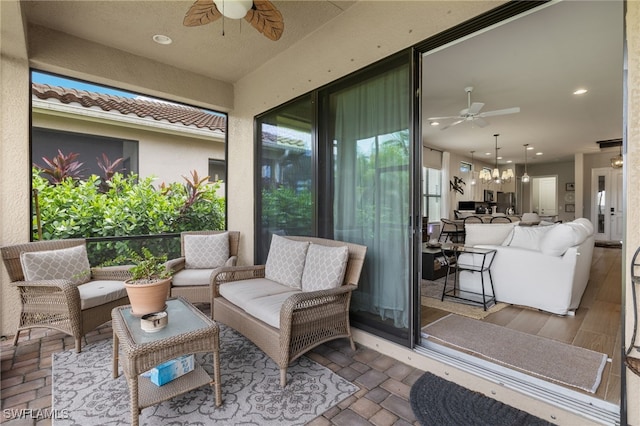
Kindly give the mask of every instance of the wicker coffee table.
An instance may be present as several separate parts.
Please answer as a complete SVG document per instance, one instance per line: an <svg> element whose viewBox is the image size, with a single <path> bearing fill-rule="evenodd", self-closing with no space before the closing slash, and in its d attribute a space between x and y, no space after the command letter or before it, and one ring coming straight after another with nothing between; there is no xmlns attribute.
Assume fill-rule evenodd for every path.
<svg viewBox="0 0 640 426"><path fill-rule="evenodd" d="M221 393L219 355L219 328L217 324L187 301L179 297L167 300L168 325L162 330L150 333L141 330L139 318L132 315L130 304L112 309L113 347L113 378L119 377L118 365L119 357L130 391L132 425L139 425L139 413L143 408L151 406L207 384L213 385L216 407L222 404ZM213 356L213 378L197 362L194 370L162 386L157 386L140 374L162 363L181 356L200 352L211 352Z"/></svg>

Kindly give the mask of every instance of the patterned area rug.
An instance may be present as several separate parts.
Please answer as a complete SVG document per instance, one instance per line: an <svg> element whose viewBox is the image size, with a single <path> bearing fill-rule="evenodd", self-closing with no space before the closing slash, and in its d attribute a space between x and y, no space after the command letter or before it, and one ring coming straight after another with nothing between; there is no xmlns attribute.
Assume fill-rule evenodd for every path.
<svg viewBox="0 0 640 426"><path fill-rule="evenodd" d="M288 384L284 389L279 386L279 370L276 364L254 345L234 330L221 324L220 335L221 348L220 357L223 406L215 408L213 389L209 386L205 386L154 406L143 409L140 418L140 425L199 425L216 423L228 425L244 424L263 425L304 425L357 391L358 387L317 363L305 357L298 358L288 369ZM53 354L53 409L69 418L55 419L54 425L117 425L130 423L129 389L121 370L118 379L112 379L112 339L85 346L80 354L68 351ZM196 360L211 374L211 354L196 354Z"/></svg>

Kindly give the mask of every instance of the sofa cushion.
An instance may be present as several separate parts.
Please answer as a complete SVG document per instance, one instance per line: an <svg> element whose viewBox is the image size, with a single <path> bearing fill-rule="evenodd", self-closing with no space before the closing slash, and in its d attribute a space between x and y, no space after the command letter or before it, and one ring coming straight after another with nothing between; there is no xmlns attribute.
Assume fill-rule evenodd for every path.
<svg viewBox="0 0 640 426"><path fill-rule="evenodd" d="M176 273L172 277L172 286L177 287L205 285L209 285L212 272L216 269L183 269Z"/></svg>
<svg viewBox="0 0 640 426"><path fill-rule="evenodd" d="M573 246L576 239L576 232L572 227L567 224L558 224L560 225L554 226L540 238L540 251L544 254L552 256L562 256L569 247Z"/></svg>
<svg viewBox="0 0 640 426"><path fill-rule="evenodd" d="M114 301L127 296L127 292L123 281L105 280L95 280L78 286L81 303L81 309L83 310Z"/></svg>
<svg viewBox="0 0 640 426"><path fill-rule="evenodd" d="M516 224L513 223L503 223L483 224L478 223L474 224L465 224L465 245L470 246L481 245L501 245L510 234Z"/></svg>
<svg viewBox="0 0 640 426"><path fill-rule="evenodd" d="M88 282L91 278L90 265L88 259L85 245L80 245L74 247L62 249L32 252L24 252L20 254L20 259L24 276L26 281L62 279L67 280L75 284L82 284Z"/></svg>
<svg viewBox="0 0 640 426"><path fill-rule="evenodd" d="M247 313L256 318L266 323L275 328L280 328L280 313L282 305L290 296L299 292L300 291L291 291L258 298L248 301L244 308Z"/></svg>
<svg viewBox="0 0 640 426"><path fill-rule="evenodd" d="M349 254L348 247L346 246L331 247L318 244L311 244L308 249L301 282L303 291L308 291L325 290L340 287L344 278Z"/></svg>
<svg viewBox="0 0 640 426"><path fill-rule="evenodd" d="M185 263L185 268L190 269L209 269L224 266L229 257L229 239L228 232L224 232L217 234L202 235L196 234L186 234L183 236Z"/></svg>
<svg viewBox="0 0 640 426"><path fill-rule="evenodd" d="M540 251L540 242L542 238L549 230L554 229L557 225L551 226L517 226L513 228L513 232L510 241L505 241L505 245L527 249L531 250Z"/></svg>
<svg viewBox="0 0 640 426"><path fill-rule="evenodd" d="M250 300L278 294L295 292L296 290L268 279L264 278L253 278L255 279L240 280L221 284L218 290L221 296L237 306L246 310L246 307Z"/></svg>
<svg viewBox="0 0 640 426"><path fill-rule="evenodd" d="M307 251L310 243L306 241L295 241L273 234L271 243L267 259L265 265L265 278L269 279L292 288L300 289Z"/></svg>

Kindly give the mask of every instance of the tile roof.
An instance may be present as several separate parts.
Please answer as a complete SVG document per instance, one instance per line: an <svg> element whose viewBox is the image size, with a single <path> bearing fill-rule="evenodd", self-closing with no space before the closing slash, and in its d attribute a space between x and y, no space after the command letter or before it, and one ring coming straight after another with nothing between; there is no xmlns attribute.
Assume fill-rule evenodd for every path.
<svg viewBox="0 0 640 426"><path fill-rule="evenodd" d="M142 118L151 118L158 121L165 120L172 123L224 132L226 131L226 117L209 113L204 110L189 106L141 98L128 98L87 91L35 83L32 83L32 94L42 100L56 99L65 104L77 103L86 108L98 107L105 111L117 111L125 115L134 114Z"/></svg>

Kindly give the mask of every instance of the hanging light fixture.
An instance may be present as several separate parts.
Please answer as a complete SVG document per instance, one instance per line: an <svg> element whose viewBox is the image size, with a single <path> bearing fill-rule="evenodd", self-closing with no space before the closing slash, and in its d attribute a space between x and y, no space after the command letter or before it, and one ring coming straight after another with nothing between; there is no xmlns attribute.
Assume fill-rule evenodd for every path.
<svg viewBox="0 0 640 426"><path fill-rule="evenodd" d="M620 145L620 150L619 155L616 156L611 158L610 163L611 161L611 167L616 169L618 168L622 168L623 166L622 147L621 143Z"/></svg>
<svg viewBox="0 0 640 426"><path fill-rule="evenodd" d="M253 0L213 0L218 10L223 15L227 18L234 19L240 19L244 18L248 11L252 8L253 4Z"/></svg>
<svg viewBox="0 0 640 426"><path fill-rule="evenodd" d="M474 168L474 152L476 151L470 151L471 153L471 174L470 185L476 185L476 182Z"/></svg>
<svg viewBox="0 0 640 426"><path fill-rule="evenodd" d="M498 138L499 134L494 134L495 140L495 167L492 172L491 176L495 184L501 184L501 179L500 172L498 166Z"/></svg>
<svg viewBox="0 0 640 426"><path fill-rule="evenodd" d="M530 144L524 144L525 162L525 170L523 175L521 179L522 183L529 183L530 179L530 177L527 172L527 149L529 145Z"/></svg>

